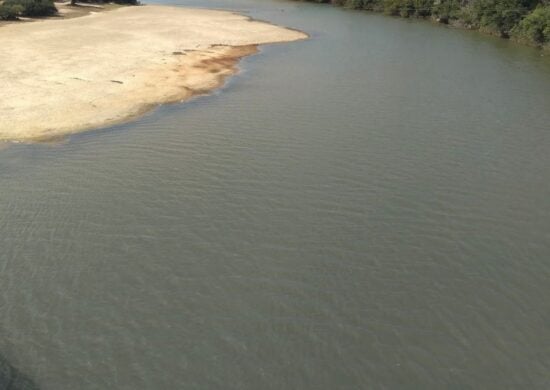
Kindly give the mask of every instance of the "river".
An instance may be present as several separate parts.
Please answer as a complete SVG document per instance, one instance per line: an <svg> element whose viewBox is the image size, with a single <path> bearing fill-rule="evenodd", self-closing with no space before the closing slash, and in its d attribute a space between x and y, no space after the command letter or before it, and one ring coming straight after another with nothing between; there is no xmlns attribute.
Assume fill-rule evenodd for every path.
<svg viewBox="0 0 550 390"><path fill-rule="evenodd" d="M4 146L0 152L0 354L42 390L82 389L550 389L550 55L500 39L423 22L311 4L266 0L179 1L172 4L239 10L257 18L300 29L312 35L308 41L262 47L261 53L241 61L242 71L221 90L186 104L166 105L131 123L80 134L58 143Z"/></svg>

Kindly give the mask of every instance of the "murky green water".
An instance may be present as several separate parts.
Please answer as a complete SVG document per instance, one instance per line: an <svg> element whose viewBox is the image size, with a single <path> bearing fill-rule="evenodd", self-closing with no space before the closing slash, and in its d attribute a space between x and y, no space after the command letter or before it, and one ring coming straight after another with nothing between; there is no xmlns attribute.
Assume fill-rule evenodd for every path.
<svg viewBox="0 0 550 390"><path fill-rule="evenodd" d="M256 17L305 30L313 37L308 41L270 47L242 63L243 72L218 93L186 104L163 107L131 124L75 136L60 145L14 145L0 151L0 354L42 389L550 389L550 58L539 51L469 32L311 4L247 0L186 3L242 10Z"/></svg>

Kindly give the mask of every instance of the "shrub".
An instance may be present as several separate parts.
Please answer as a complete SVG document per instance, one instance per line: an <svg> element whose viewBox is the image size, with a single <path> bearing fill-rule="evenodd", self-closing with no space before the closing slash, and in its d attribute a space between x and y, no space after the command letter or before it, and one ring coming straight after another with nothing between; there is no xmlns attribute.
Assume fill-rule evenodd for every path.
<svg viewBox="0 0 550 390"><path fill-rule="evenodd" d="M11 6L7 6L1 3L0 8L0 20L15 20L21 15L23 11L23 7L18 5Z"/></svg>
<svg viewBox="0 0 550 390"><path fill-rule="evenodd" d="M409 16L425 17L431 15L433 6L433 0L383 0L384 12L391 15L398 15L402 17L411 17Z"/></svg>
<svg viewBox="0 0 550 390"><path fill-rule="evenodd" d="M498 32L502 37L507 37L514 26L516 26L520 21L536 4L536 0L477 0L471 3L470 14L471 24L475 27L479 27L491 29Z"/></svg>
<svg viewBox="0 0 550 390"><path fill-rule="evenodd" d="M363 0L346 0L344 4L345 7L355 9L364 9L364 5L366 5Z"/></svg>
<svg viewBox="0 0 550 390"><path fill-rule="evenodd" d="M384 11L386 14L396 16L400 14L400 11L403 5L401 1L399 0L383 0L383 7Z"/></svg>
<svg viewBox="0 0 550 390"><path fill-rule="evenodd" d="M460 3L456 0L439 0L434 3L432 13L440 22L444 23L448 23L452 19L458 19L460 12Z"/></svg>
<svg viewBox="0 0 550 390"><path fill-rule="evenodd" d="M341 5L343 5L348 8L366 10L371 10L369 11L376 10L382 8L381 0L333 0L333 3L340 1L344 1Z"/></svg>
<svg viewBox="0 0 550 390"><path fill-rule="evenodd" d="M416 16L421 17L426 17L431 15L433 11L432 12L433 6L433 0L414 0L413 5L414 3L415 14Z"/></svg>
<svg viewBox="0 0 550 390"><path fill-rule="evenodd" d="M402 17L407 18L415 13L415 9L413 0L406 0L401 2L401 5L399 11L399 15Z"/></svg>
<svg viewBox="0 0 550 390"><path fill-rule="evenodd" d="M545 44L550 43L550 6L540 6L522 20L513 30L513 34L517 36L538 44Z"/></svg>
<svg viewBox="0 0 550 390"><path fill-rule="evenodd" d="M8 8L20 10L19 16L49 16L58 12L52 0L5 0L3 4L2 3L2 8L6 7Z"/></svg>

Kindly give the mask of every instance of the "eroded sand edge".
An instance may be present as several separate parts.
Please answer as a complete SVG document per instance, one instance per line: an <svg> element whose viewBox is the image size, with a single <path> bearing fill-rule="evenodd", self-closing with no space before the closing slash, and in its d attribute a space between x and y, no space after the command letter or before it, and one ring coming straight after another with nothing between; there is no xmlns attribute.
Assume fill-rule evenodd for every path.
<svg viewBox="0 0 550 390"><path fill-rule="evenodd" d="M125 121L145 112L158 104L186 100L197 94L203 94L221 85L226 77L234 73L239 58L255 53L259 44L293 41L306 38L304 33L258 21L231 12L159 6L124 7L115 11L67 20L50 20L20 25L14 24L0 28L0 141L41 141Z"/></svg>

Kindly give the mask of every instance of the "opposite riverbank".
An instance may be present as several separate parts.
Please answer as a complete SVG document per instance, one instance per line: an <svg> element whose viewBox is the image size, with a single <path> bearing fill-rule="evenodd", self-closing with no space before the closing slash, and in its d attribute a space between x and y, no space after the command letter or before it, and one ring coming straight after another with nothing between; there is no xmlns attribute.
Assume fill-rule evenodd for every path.
<svg viewBox="0 0 550 390"><path fill-rule="evenodd" d="M426 19L460 28L475 30L488 34L498 36L532 46L536 46L542 49L550 50L550 3L545 0L464 0L460 1L450 0L303 0L307 2L326 3L351 9L381 12L393 16Z"/></svg>
<svg viewBox="0 0 550 390"><path fill-rule="evenodd" d="M257 45L306 39L307 35L297 31L254 20L231 12L159 6L122 7L121 9L78 18L11 24L0 28L0 83L2 90L0 97L0 141L35 141L51 139L89 129L120 123L144 112L161 103L182 101L220 86L226 77L235 73L237 61L244 56L256 53Z"/></svg>

